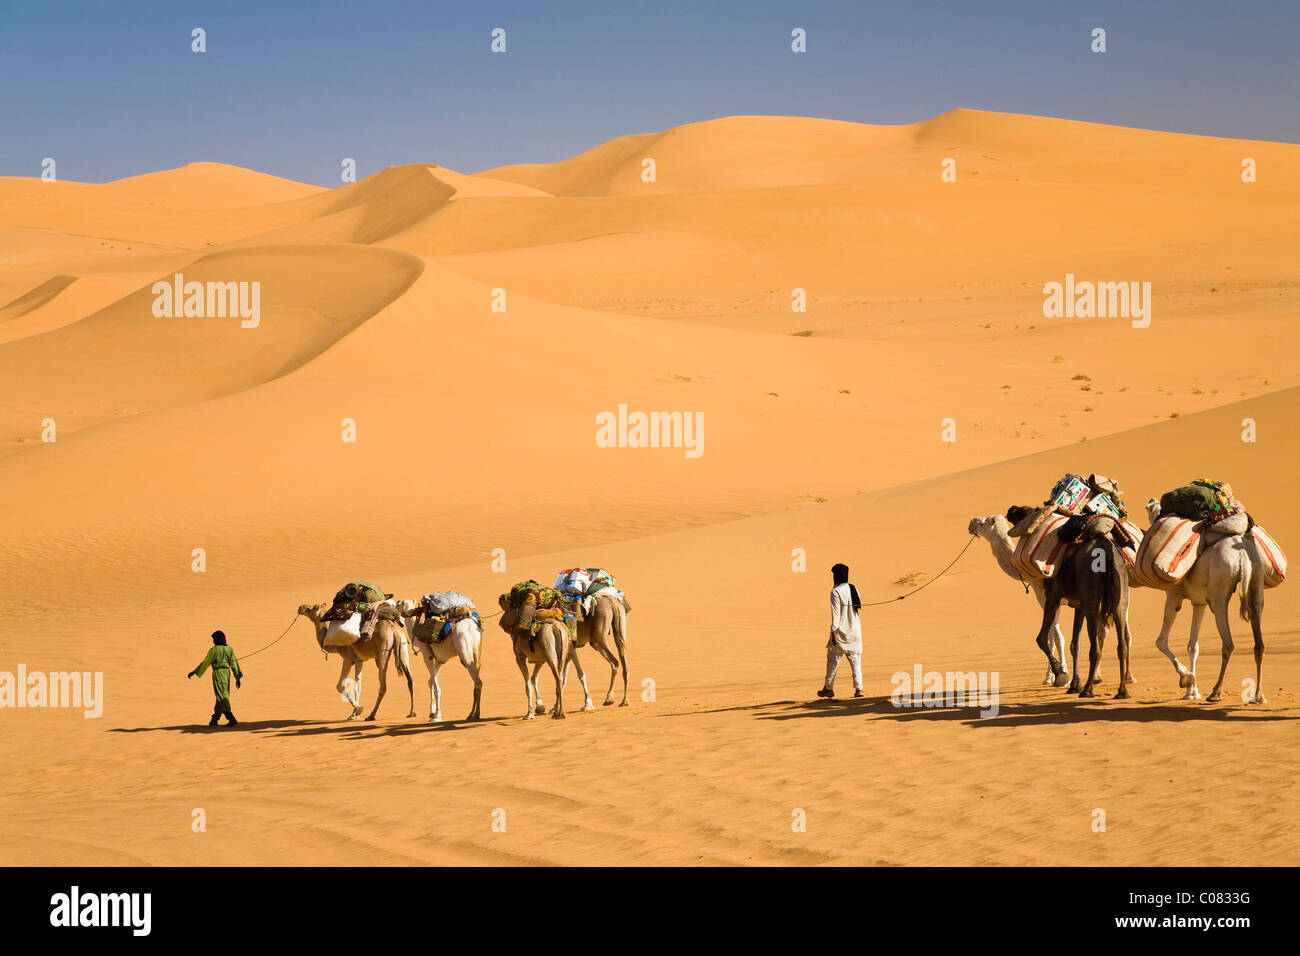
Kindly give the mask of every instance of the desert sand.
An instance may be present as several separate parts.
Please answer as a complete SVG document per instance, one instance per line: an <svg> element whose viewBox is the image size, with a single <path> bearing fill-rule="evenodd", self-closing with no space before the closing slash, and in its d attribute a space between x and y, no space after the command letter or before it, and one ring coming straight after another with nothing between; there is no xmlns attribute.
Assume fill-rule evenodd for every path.
<svg viewBox="0 0 1300 956"><path fill-rule="evenodd" d="M967 543L967 519L1042 499L1064 471L1113 475L1135 505L1201 475L1224 479L1283 547L1300 542L1292 437L1300 403L1300 146L1199 137L961 109L905 127L785 117L732 117L616 140L564 161L463 174L434 165L395 166L331 190L204 162L100 185L0 178L0 569L8 612L0 636L0 670L104 672L103 716L53 708L0 711L0 864L1296 864L1300 833L1294 753L1300 708L1295 583L1265 593L1265 706L1242 703L1241 679L1254 675L1248 627L1232 612L1236 643L1222 704L1183 701L1174 670L1155 649L1163 595L1133 592L1135 700L1114 701L1114 637L1106 648L1104 696L1087 701L1041 685L1037 606L976 541L950 572L908 600L863 609L865 701L820 701L831 563L846 562L865 602L888 601L931 579ZM428 723L427 671L414 659L416 720L394 671L376 723L350 722L307 621L255 656L289 625L295 608L362 576L403 597L460 589L488 613L509 584L578 564L609 567L629 596L630 709L599 707L609 670L583 652L598 711L579 714L580 690L570 681L567 721L521 721L524 687L494 620L485 627L483 721ZM1042 285L1065 277L1153 283L1150 327L1119 318L1044 318ZM261 320L154 317L152 283L180 271L188 280L261 282ZM916 668L998 673L1000 712L892 707L890 675ZM619 408L704 413L703 450L597 447L595 416ZM209 682L185 680L221 627L246 663L235 728L208 730ZM441 671L445 717L469 711L470 678L454 664ZM1201 688L1213 684L1220 644L1211 622L1201 638ZM1241 182L1242 158L1257 160L1258 183ZM945 157L957 159L957 182L940 182ZM656 159L656 182L641 181L642 158ZM791 311L792 289L806 290L807 312ZM377 687L372 668L362 684L367 711ZM1187 610L1171 643L1185 655Z"/></svg>

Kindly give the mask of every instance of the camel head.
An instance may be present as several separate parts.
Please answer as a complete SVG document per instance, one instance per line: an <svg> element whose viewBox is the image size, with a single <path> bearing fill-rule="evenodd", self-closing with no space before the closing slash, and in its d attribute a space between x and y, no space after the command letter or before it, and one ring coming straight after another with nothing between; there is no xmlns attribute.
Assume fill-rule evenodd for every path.
<svg viewBox="0 0 1300 956"><path fill-rule="evenodd" d="M1010 527L1013 527L1018 524L1031 514L1039 510L1036 506L1012 506L1006 512L1005 517Z"/></svg>
<svg viewBox="0 0 1300 956"><path fill-rule="evenodd" d="M1154 523L1159 518L1161 510L1159 501L1154 498L1150 498L1146 505L1146 510L1150 523Z"/></svg>
<svg viewBox="0 0 1300 956"><path fill-rule="evenodd" d="M325 604L308 605L304 604L299 606L297 614L305 617L313 623L318 645L324 649L324 640L325 628L322 623L322 617L331 605Z"/></svg>
<svg viewBox="0 0 1300 956"><path fill-rule="evenodd" d="M987 539L999 535L1005 535L1010 526L1003 515L991 515L982 518L978 517L971 518L968 527L968 533L979 535Z"/></svg>
<svg viewBox="0 0 1300 956"><path fill-rule="evenodd" d="M309 605L303 604L298 607L297 614L306 617L314 623L319 623L323 614L328 610L330 605L324 604Z"/></svg>
<svg viewBox="0 0 1300 956"><path fill-rule="evenodd" d="M501 594L497 600L503 612L497 622L499 627L504 631L509 634L518 622L518 615L509 608L509 596L506 594Z"/></svg>
<svg viewBox="0 0 1300 956"><path fill-rule="evenodd" d="M419 602L409 599L400 599L396 603L399 613L404 617L415 616L419 607Z"/></svg>

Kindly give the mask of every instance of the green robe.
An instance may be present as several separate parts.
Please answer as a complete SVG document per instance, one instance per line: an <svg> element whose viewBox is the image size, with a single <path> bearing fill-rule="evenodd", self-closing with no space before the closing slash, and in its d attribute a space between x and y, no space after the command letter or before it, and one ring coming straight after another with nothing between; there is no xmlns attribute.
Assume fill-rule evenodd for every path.
<svg viewBox="0 0 1300 956"><path fill-rule="evenodd" d="M227 645L215 645L193 673L199 677L210 665L212 669L212 680L215 697L214 715L223 713L227 715L231 715L230 696L230 676L232 672L237 679L242 679L242 672L233 649Z"/></svg>

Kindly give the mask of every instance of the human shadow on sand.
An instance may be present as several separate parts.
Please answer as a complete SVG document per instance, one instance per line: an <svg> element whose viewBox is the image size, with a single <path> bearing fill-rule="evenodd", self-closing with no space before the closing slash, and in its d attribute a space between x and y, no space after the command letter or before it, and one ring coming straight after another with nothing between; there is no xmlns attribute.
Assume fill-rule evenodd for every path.
<svg viewBox="0 0 1300 956"><path fill-rule="evenodd" d="M1207 720L1220 722L1295 721L1300 719L1293 707L1281 712L1270 710L1268 705L1247 705L1243 703L1206 704L1198 702L1153 703L1135 699L1118 701L1102 697L1086 699L1068 696L1044 700L1017 701L999 700L997 713L982 718L980 707L924 706L922 695L903 695L897 704L890 696L797 701L788 700L694 712L699 713L752 712L757 719L781 721L826 718L863 717L875 720L912 721L959 721L973 728L1004 728L1040 725L1109 722L1174 722Z"/></svg>
<svg viewBox="0 0 1300 956"><path fill-rule="evenodd" d="M291 720L264 720L262 721L242 721L232 726L224 723L214 726L209 725L205 722L179 725L138 727L117 727L109 728L110 732L119 733L174 732L196 734L215 734L273 730L278 728L325 723L321 721Z"/></svg>

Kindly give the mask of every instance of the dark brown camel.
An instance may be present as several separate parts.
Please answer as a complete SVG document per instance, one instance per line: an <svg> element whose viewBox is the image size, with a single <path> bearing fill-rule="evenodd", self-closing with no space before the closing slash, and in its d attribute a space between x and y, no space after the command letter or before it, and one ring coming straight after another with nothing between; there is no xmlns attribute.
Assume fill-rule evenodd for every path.
<svg viewBox="0 0 1300 956"><path fill-rule="evenodd" d="M1082 541L1067 546L1056 574L1046 580L1044 617L1036 642L1047 657L1058 687L1065 684L1065 666L1054 657L1048 639L1062 601L1076 610L1073 626L1071 652L1075 659L1073 680L1067 692L1079 692L1080 697L1093 697L1108 622L1113 621L1117 631L1120 680L1116 698L1129 698L1128 686L1132 683L1129 671L1130 634L1127 621L1129 594L1128 574L1118 547L1107 535L1085 537ZM1077 664L1077 648L1079 635L1083 621L1087 623L1090 642L1088 678L1080 688Z"/></svg>

